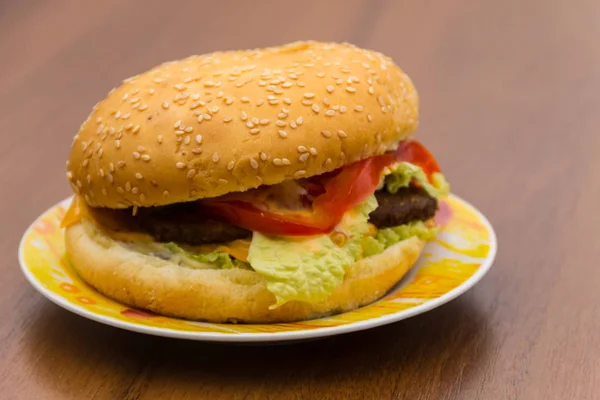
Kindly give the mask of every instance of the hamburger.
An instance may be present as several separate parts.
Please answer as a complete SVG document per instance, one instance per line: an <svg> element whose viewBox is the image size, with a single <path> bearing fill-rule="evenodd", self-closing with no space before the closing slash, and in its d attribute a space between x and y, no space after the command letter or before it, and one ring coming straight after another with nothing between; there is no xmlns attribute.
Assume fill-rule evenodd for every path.
<svg viewBox="0 0 600 400"><path fill-rule="evenodd" d="M353 310L381 298L413 267L425 244L437 232L434 218L440 198L448 194L448 185L434 157L412 135L418 125L418 95L409 77L385 55L344 43L298 42L280 46L254 50L217 52L165 63L124 81L95 106L74 137L66 175L75 194L64 220L66 252L71 265L83 280L103 294L126 305L180 318L216 322L275 323L308 319Z"/></svg>

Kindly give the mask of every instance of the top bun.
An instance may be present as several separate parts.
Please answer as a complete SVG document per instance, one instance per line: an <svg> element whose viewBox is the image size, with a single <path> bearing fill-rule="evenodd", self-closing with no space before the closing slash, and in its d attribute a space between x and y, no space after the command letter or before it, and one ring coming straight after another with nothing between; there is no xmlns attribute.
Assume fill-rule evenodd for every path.
<svg viewBox="0 0 600 400"><path fill-rule="evenodd" d="M194 200L320 174L359 160L395 149L399 141L410 136L418 123L418 96L410 79L386 56L348 44L296 42L284 46L245 51L218 52L166 63L126 80L95 107L74 138L67 175L74 191L82 195L90 206L116 208L135 206L154 206Z"/></svg>

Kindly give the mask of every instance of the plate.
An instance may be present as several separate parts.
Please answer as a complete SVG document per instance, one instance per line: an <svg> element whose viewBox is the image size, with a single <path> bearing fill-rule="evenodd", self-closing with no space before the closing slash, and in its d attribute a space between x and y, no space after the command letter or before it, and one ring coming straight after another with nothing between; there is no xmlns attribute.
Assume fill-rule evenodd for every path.
<svg viewBox="0 0 600 400"><path fill-rule="evenodd" d="M475 285L489 270L495 257L497 245L494 231L487 219L473 206L456 196L452 195L440 204L443 227L434 240L427 244L419 260L404 278L381 300L353 311L325 318L292 323L274 324L223 324L199 322L161 316L127 307L104 296L82 281L70 266L65 256L63 230L58 226L72 198L66 199L45 212L27 229L20 243L19 260L23 272L33 287L50 300L63 308L90 319L119 328L154 335L203 341L238 342L261 342L292 341L314 339L368 329L396 322L431 310L455 298Z"/></svg>

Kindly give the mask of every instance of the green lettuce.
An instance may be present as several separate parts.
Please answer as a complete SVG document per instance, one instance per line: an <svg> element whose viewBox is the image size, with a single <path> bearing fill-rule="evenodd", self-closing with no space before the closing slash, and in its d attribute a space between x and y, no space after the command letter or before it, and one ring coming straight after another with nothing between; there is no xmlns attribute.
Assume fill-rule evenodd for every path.
<svg viewBox="0 0 600 400"><path fill-rule="evenodd" d="M362 248L361 239L369 229L367 216L378 206L375 196L371 195L367 200L345 215L342 221L336 228L337 233L296 238L265 235L254 231L248 258L253 269L265 279L268 289L276 296L276 304L270 307L274 308L293 300L315 303L325 300L343 281L346 268L362 256ZM345 238L343 244L338 245L331 239L331 235L340 235Z"/></svg>
<svg viewBox="0 0 600 400"><path fill-rule="evenodd" d="M220 269L241 268L249 269L249 265L241 261L231 257L226 252L216 251L205 253L193 253L187 251L173 242L165 244L165 247L174 254L201 263L205 263L212 264Z"/></svg>
<svg viewBox="0 0 600 400"><path fill-rule="evenodd" d="M387 248L403 240L416 236L425 241L431 241L440 228L435 227L427 227L423 221L414 221L403 225L387 228L379 230L375 236L366 236L362 238L361 243L364 257L367 257L381 253Z"/></svg>
<svg viewBox="0 0 600 400"><path fill-rule="evenodd" d="M401 162L392 167L392 173L385 176L385 187L388 192L392 193L396 193L400 188L407 187L414 178L420 185L431 197L438 198L448 195L449 191L449 185L444 176L438 172L432 174L432 180L430 183L423 170L419 167L407 162Z"/></svg>

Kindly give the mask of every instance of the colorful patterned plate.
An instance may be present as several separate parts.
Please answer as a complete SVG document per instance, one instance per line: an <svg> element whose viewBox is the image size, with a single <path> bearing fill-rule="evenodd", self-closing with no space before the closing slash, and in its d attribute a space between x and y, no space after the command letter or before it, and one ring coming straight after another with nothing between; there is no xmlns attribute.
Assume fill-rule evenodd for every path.
<svg viewBox="0 0 600 400"><path fill-rule="evenodd" d="M427 245L419 261L385 298L371 305L346 313L322 319L294 323L265 325L255 324L220 324L197 322L160 316L133 309L111 300L97 292L81 280L71 268L64 254L63 231L58 227L71 199L66 199L41 215L28 229L22 238L19 250L19 259L22 270L29 281L35 288L54 303L77 314L105 324L133 331L161 336L207 341L238 342L263 342L311 339L367 329L395 322L430 310L455 298L476 284L491 267L496 251L496 237L490 224L484 216L472 206L456 196L452 196L441 204L446 219L444 227L434 240Z"/></svg>

